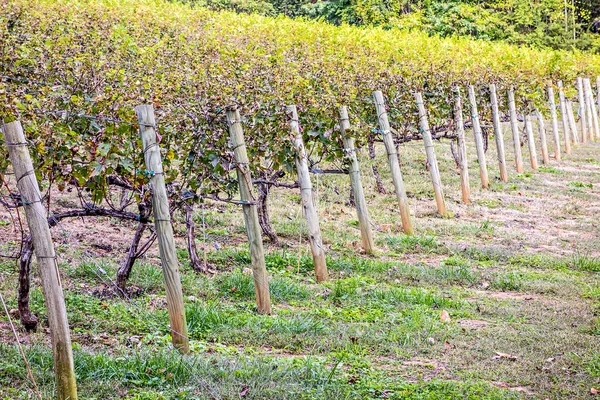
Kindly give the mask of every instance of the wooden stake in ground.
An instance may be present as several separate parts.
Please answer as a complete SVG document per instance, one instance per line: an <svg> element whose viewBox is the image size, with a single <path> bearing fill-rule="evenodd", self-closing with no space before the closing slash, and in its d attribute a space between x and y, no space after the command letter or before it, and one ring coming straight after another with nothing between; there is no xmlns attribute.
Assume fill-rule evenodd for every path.
<svg viewBox="0 0 600 400"><path fill-rule="evenodd" d="M234 153L237 168L236 168L243 213L250 247L251 262L253 274L257 307L259 312L265 314L271 314L271 304L269 290L268 275L265 262L261 228L259 223L258 212L256 204L256 198L253 192L249 161L245 144L239 111L236 109L229 109L227 112L227 121L229 128L230 138Z"/></svg>
<svg viewBox="0 0 600 400"><path fill-rule="evenodd" d="M566 99L565 102L569 119L570 129L573 134L571 139L574 144L579 144L579 133L577 130L577 126L576 121L574 115L572 102L568 99Z"/></svg>
<svg viewBox="0 0 600 400"><path fill-rule="evenodd" d="M530 156L530 162L532 169L537 170L538 166L536 152L535 141L532 127L531 118L528 112L525 115L525 125L527 137L528 145Z"/></svg>
<svg viewBox="0 0 600 400"><path fill-rule="evenodd" d="M153 105L140 105L135 108L139 123L144 155L149 181L148 185L151 192L152 209L154 217L161 264L166 286L166 295L171 331L172 340L174 347L184 354L190 354L189 343L184 305L173 231L170 214L169 202L164 179L160 150L157 138Z"/></svg>
<svg viewBox="0 0 600 400"><path fill-rule="evenodd" d="M404 232L408 234L412 234L413 230L408 202L399 163L398 156L392 137L391 130L389 123L383 95L381 91L374 91L373 97L376 108L377 116L387 154L388 160L392 174L392 178L395 188L400 210L403 228Z"/></svg>
<svg viewBox="0 0 600 400"><path fill-rule="evenodd" d="M502 182L508 182L508 174L505 159L505 153L503 132L501 123L497 97L496 86L495 84L490 84L489 87L494 131L498 157L500 176Z"/></svg>
<svg viewBox="0 0 600 400"><path fill-rule="evenodd" d="M446 204L445 206L444 195L440 175L439 169L435 153L432 137L427 118L426 112L421 93L415 93L415 98L419 112L419 124L424 144L431 178L433 185L437 208L439 213L443 216L447 216Z"/></svg>
<svg viewBox="0 0 600 400"><path fill-rule="evenodd" d="M471 204L470 195L470 189L466 147L464 125L462 110L462 100L459 86L454 86L455 96L455 105L454 109L455 121L455 126L458 144L459 158L459 164L461 180L461 190L463 203L467 204Z"/></svg>
<svg viewBox="0 0 600 400"><path fill-rule="evenodd" d="M521 142L519 129L518 124L518 119L517 115L513 88L510 88L507 93L508 93L508 98L511 130L513 137L514 148L516 169L518 173L523 173L524 169L522 157L521 146Z"/></svg>
<svg viewBox="0 0 600 400"><path fill-rule="evenodd" d="M307 227L317 282L323 282L328 279L328 275L324 248L323 246L318 216L313 197L312 188L308 166L308 162L302 135L300 129L296 105L287 105L286 110L288 116L293 137L293 142L296 152L295 160L301 193L302 203L302 207L307 223Z"/></svg>
<svg viewBox="0 0 600 400"><path fill-rule="evenodd" d="M589 121L589 125L594 129L590 129L590 138L594 141L598 138L600 138L600 128L598 119L598 115L592 89L590 80L586 78L584 81L584 86L587 97L586 103L588 107Z"/></svg>
<svg viewBox="0 0 600 400"><path fill-rule="evenodd" d="M553 136L555 144L555 159L560 162L561 159L561 153L559 133L558 123L556 110L554 90L551 86L548 86L548 98L551 115L552 121L552 126Z"/></svg>
<svg viewBox="0 0 600 400"><path fill-rule="evenodd" d="M476 146L478 162L479 164L481 183L483 188L488 188L489 184L488 174L482 133L479 118L477 107L474 86L470 84L468 90L471 109L471 115Z"/></svg>
<svg viewBox="0 0 600 400"><path fill-rule="evenodd" d="M354 144L354 138L349 134L350 126L348 114L346 106L340 106L339 113L340 129L344 147L344 152L350 161L350 170L349 172L352 190L359 223L359 227L361 232L362 246L365 251L370 254L374 252L375 248L373 236L361 179L360 166L358 161Z"/></svg>
<svg viewBox="0 0 600 400"><path fill-rule="evenodd" d="M540 111L536 107L535 111L536 117L538 124L538 130L540 137L542 157L542 163L548 166L549 162L549 156L547 146L547 142L545 128L545 124L543 116Z"/></svg>
<svg viewBox="0 0 600 400"><path fill-rule="evenodd" d="M589 80L584 78L583 81L583 89L584 95L585 107L586 124L588 128L588 139L592 141L595 139L595 131L593 123L592 108L593 101L592 100L593 97L588 89Z"/></svg>
<svg viewBox="0 0 600 400"><path fill-rule="evenodd" d="M589 128L587 124L586 109L586 104L584 91L583 86L583 80L580 76L577 79L578 98L579 102L578 107L578 115L580 119L581 130L582 138L582 143L586 143L588 136L588 130Z"/></svg>
<svg viewBox="0 0 600 400"><path fill-rule="evenodd" d="M565 153L570 155L571 151L571 141L570 122L566 101L564 94L562 81L559 80L557 83L559 90L559 98L561 114L561 118L563 127L564 135Z"/></svg>
<svg viewBox="0 0 600 400"><path fill-rule="evenodd" d="M22 199L28 224L39 269L46 306L52 346L56 381L56 394L58 400L77 400L77 391L71 341L66 310L56 256L47 219L34 169L27 146L27 142L20 121L15 121L2 126L5 141L13 167L18 189Z"/></svg>
<svg viewBox="0 0 600 400"><path fill-rule="evenodd" d="M596 98L597 110L599 114L600 112L600 76L598 76L596 82L597 91L596 96L597 96ZM600 113L599 116L600 118Z"/></svg>

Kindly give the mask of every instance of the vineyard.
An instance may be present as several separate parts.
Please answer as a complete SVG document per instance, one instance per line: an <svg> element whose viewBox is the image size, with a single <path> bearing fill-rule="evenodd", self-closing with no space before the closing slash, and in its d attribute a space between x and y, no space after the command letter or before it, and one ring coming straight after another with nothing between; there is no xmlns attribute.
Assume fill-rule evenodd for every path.
<svg viewBox="0 0 600 400"><path fill-rule="evenodd" d="M600 392L600 354L597 311L600 294L597 221L600 125L600 55L544 50L456 38L441 39L416 31L329 25L321 22L219 12L156 0L8 0L0 3L0 290L0 395L4 398L256 399L385 398L435 399L584 398Z"/></svg>

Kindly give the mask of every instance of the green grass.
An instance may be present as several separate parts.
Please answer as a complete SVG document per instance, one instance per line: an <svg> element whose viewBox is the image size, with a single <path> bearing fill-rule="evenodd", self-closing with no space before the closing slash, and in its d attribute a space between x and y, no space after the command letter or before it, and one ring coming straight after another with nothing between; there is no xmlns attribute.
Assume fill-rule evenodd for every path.
<svg viewBox="0 0 600 400"><path fill-rule="evenodd" d="M192 355L183 358L171 349L162 269L154 251L135 264L129 284L137 288L130 301L113 295L110 285L123 255L86 256L93 248L60 246L58 252L73 341L80 397L87 399L433 399L521 399L529 396L505 387L525 387L536 398L585 398L600 376L599 346L600 264L594 212L565 185L549 188L535 175L510 187L514 180L490 192L473 188L476 205L467 207L449 199L461 199L451 161L439 159L445 172L449 208L456 214L452 219L437 218L433 200L410 198L416 208L415 235L403 235L393 194L384 196L367 189L370 217L374 225L377 249L373 256L360 253L360 231L351 223L357 217L347 205L346 176L322 177L319 212L331 280L317 285L306 235L299 242L298 229L303 226L302 215L289 211L289 191L273 192L272 221L282 240L281 246L265 246L273 315L260 315L256 310L250 260L238 207L205 205L205 222L212 224L206 255L216 274L197 274L189 268L183 245L178 253ZM0 343L0 399L35 397L17 349L11 342ZM20 335L27 338L25 350L43 398L53 397L52 361L45 330L29 335L21 330ZM419 186L417 192L431 190L428 181L422 179L420 146L405 150L406 184ZM16 271L14 261L1 261L0 288L10 308L16 308ZM47 323L42 291L35 270L30 305L44 327ZM493 359L497 352L519 355L516 361ZM365 161L365 186L375 187ZM532 229L530 212L544 215ZM566 219L563 212L568 206L580 210ZM586 183L590 176L574 174L570 179ZM550 172L544 179L560 181L563 175ZM448 313L451 321L441 321L442 310ZM198 245L203 245L202 229L198 228ZM385 183L390 173L381 168ZM8 321L0 312L0 323ZM216 230L228 233L219 237Z"/></svg>

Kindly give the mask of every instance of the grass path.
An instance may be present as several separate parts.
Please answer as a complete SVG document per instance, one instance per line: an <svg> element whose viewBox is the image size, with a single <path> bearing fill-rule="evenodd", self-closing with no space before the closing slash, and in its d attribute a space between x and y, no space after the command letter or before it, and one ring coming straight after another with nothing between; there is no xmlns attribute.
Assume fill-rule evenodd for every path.
<svg viewBox="0 0 600 400"><path fill-rule="evenodd" d="M305 229L299 214L299 197L296 191L275 190L272 195L272 222L284 245L268 248L267 264L271 277L274 316L256 315L242 218L236 206L213 204L195 212L198 226L206 225L207 240L199 232L198 243L218 272L212 276L196 275L188 266L185 252L179 251L193 355L184 359L170 350L162 277L156 253L151 251L135 268L130 282L136 289L131 302L116 297L105 283L114 276L132 233L132 227L110 221L71 221L55 233L74 344L80 396L85 399L240 399L362 399L369 398L426 399L589 398L591 389L600 387L600 350L598 316L600 301L600 240L597 221L600 193L600 143L579 147L563 161L517 176L512 168L506 185L493 178L488 192L477 188L477 163L470 162L474 204L460 205L459 180L447 143L435 144L451 217L438 217L420 142L401 147L403 171L415 219L415 236L402 235L394 196L377 194L368 161L363 153L362 169L378 250L374 256L362 255L354 210L346 204L349 187L346 176L313 177L332 279L326 285L315 284L306 240L298 232ZM19 332L43 398L52 397L53 380L42 292L37 277L33 280L32 309L42 320L42 328L31 334ZM34 394L5 317L0 317L0 398L31 398ZM17 279L14 261L0 262L0 290L12 308L16 308ZM391 183L382 149L378 149L378 162L385 184ZM491 178L498 175L492 148L488 152ZM59 198L58 206L69 208L69 197ZM6 236L10 226L1 224Z"/></svg>

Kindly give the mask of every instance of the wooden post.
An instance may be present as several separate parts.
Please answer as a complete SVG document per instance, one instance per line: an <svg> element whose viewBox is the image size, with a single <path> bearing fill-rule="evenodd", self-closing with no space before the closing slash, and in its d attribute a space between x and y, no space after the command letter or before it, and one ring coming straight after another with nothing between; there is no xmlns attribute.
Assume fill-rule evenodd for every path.
<svg viewBox="0 0 600 400"><path fill-rule="evenodd" d="M518 173L523 173L524 171L521 148L521 142L519 129L518 124L518 119L517 115L513 88L508 89L508 98L511 130L513 136L515 159L516 169Z"/></svg>
<svg viewBox="0 0 600 400"><path fill-rule="evenodd" d="M267 314L271 314L271 304L269 291L268 274L266 268L261 230L256 203L256 197L254 196L248 156L244 139L240 115L238 109L228 109L226 113L230 136L231 143L233 148L239 187L241 201L243 202L242 207L250 248L251 263L252 267L254 282L257 308L260 313Z"/></svg>
<svg viewBox="0 0 600 400"><path fill-rule="evenodd" d="M552 126L553 136L555 144L555 159L560 162L561 158L561 152L559 132L555 101L555 97L553 88L549 85L547 89L548 93L548 98L551 115L552 121Z"/></svg>
<svg viewBox="0 0 600 400"><path fill-rule="evenodd" d="M470 84L468 90L471 109L471 114L476 147L479 166L481 183L483 188L488 188L489 184L488 174L485 154L482 133L479 118L477 107L474 86Z"/></svg>
<svg viewBox="0 0 600 400"><path fill-rule="evenodd" d="M54 248L47 219L34 169L27 146L27 142L21 125L19 121L4 124L2 129L12 165L20 195L21 195L39 269L46 306L50 331L53 354L57 400L77 400L77 391L71 341L65 303L62 290L61 281Z"/></svg>
<svg viewBox="0 0 600 400"><path fill-rule="evenodd" d="M302 201L302 207L307 223L307 227L317 282L323 282L328 279L328 275L324 248L323 246L318 216L313 197L312 188L308 166L308 162L302 135L300 129L296 105L287 105L286 110L290 123L291 131L294 138L293 142L296 152L295 160L300 188Z"/></svg>
<svg viewBox="0 0 600 400"><path fill-rule="evenodd" d="M582 143L587 143L588 131L589 128L587 124L586 111L586 104L584 91L583 86L583 80L581 77L577 77L578 101L579 101L578 108L578 116L580 117L580 121L582 138Z"/></svg>
<svg viewBox="0 0 600 400"><path fill-rule="evenodd" d="M571 139L574 144L579 144L579 133L577 130L577 126L576 121L574 115L572 102L568 99L565 100L567 111L567 112L569 119L570 129L573 134Z"/></svg>
<svg viewBox="0 0 600 400"><path fill-rule="evenodd" d="M169 316L172 340L173 346L185 355L190 352L182 290L178 267L178 263L169 208L169 202L164 179L161 156L155 128L155 119L153 105L140 105L135 108L138 119L149 183L154 218L162 269L166 286L166 297Z"/></svg>
<svg viewBox="0 0 600 400"><path fill-rule="evenodd" d="M498 105L496 88L496 84L489 84L490 93L490 97L493 121L493 124L499 164L500 178L502 182L508 182L508 174L505 159L504 137L500 118L500 114Z"/></svg>
<svg viewBox="0 0 600 400"><path fill-rule="evenodd" d="M361 232L362 246L366 253L371 254L374 252L375 248L364 192L361 180L360 167L357 157L353 137L349 135L350 124L346 106L339 106L339 119L340 129L344 147L344 152L350 160L350 170L349 172L352 190L359 223L359 227Z"/></svg>
<svg viewBox="0 0 600 400"><path fill-rule="evenodd" d="M586 120L586 124L588 128L588 139L592 141L595 139L595 131L593 123L592 108L592 96L588 90L588 79L584 77L583 82L583 87L584 97L585 107L584 105Z"/></svg>
<svg viewBox="0 0 600 400"><path fill-rule="evenodd" d="M594 141L598 138L600 138L600 128L599 124L597 111L595 103L592 89L590 79L586 78L584 81L584 87L587 94L587 98L586 103L588 107L589 125L594 129L590 129L590 138Z"/></svg>
<svg viewBox="0 0 600 400"><path fill-rule="evenodd" d="M543 116L540 111L536 107L535 111L536 117L538 124L538 130L540 138L541 145L542 159L542 164L549 165L549 156L548 152L546 135L545 128L545 124Z"/></svg>
<svg viewBox="0 0 600 400"><path fill-rule="evenodd" d="M433 185L437 208L439 213L443 216L447 216L446 204L445 206L444 195L440 175L439 168L436 157L431 132L428 123L427 116L421 93L415 93L415 98L419 112L419 124L424 144L431 178Z"/></svg>
<svg viewBox="0 0 600 400"><path fill-rule="evenodd" d="M382 135L391 171L393 181L400 210L402 223L404 232L412 235L413 231L408 201L399 164L398 155L392 137L383 95L381 91L374 91L373 95L378 121Z"/></svg>
<svg viewBox="0 0 600 400"><path fill-rule="evenodd" d="M454 110L457 140L458 142L459 162L461 181L462 202L466 204L471 204L470 195L469 172L468 170L467 155L465 137L464 124L462 110L462 100L459 86L454 86L455 94L455 106Z"/></svg>
<svg viewBox="0 0 600 400"><path fill-rule="evenodd" d="M596 82L597 91L596 96L597 96L596 101L598 113L600 112L600 76L598 76ZM600 116L600 115L599 113L599 118Z"/></svg>
<svg viewBox="0 0 600 400"><path fill-rule="evenodd" d="M564 94L562 81L559 80L557 83L559 90L559 99L561 114L561 118L563 127L564 135L565 153L570 155L571 151L570 124L569 122L570 120L567 108L566 100Z"/></svg>
<svg viewBox="0 0 600 400"><path fill-rule="evenodd" d="M525 125L527 137L529 151L530 157L530 162L532 169L537 170L538 166L537 159L535 143L535 139L534 139L532 126L531 119L529 112L525 112Z"/></svg>

